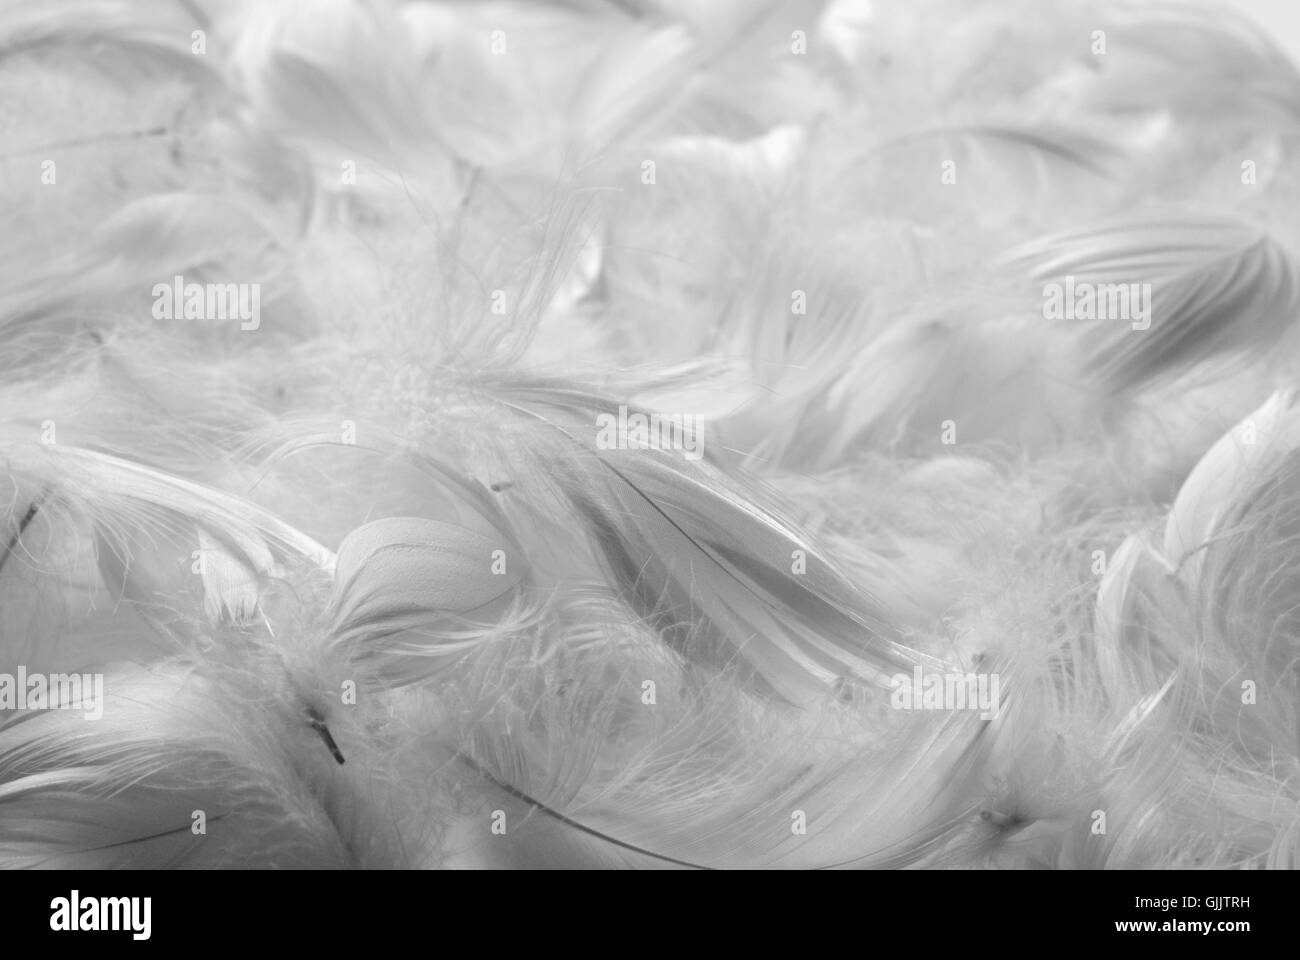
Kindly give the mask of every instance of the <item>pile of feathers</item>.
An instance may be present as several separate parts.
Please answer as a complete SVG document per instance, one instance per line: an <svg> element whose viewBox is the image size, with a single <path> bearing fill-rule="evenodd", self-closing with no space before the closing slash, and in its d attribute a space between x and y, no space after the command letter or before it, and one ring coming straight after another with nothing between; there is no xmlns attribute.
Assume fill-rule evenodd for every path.
<svg viewBox="0 0 1300 960"><path fill-rule="evenodd" d="M0 21L0 867L1294 868L1300 855L1300 72L1255 26L1213 5L1058 0L487 0L7 0Z"/></svg>

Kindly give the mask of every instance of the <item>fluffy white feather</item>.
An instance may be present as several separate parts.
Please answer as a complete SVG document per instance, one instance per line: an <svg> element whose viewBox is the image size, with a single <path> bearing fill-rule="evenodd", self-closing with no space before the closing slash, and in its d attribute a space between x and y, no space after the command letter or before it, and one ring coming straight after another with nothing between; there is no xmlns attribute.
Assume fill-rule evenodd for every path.
<svg viewBox="0 0 1300 960"><path fill-rule="evenodd" d="M65 0L0 5L0 177L8 221L0 263L0 866L1295 867L1300 839L1296 662L1300 471L1295 454L1296 152L1295 68L1249 28L1195 5L1040 3L776 4L425 2L141 3ZM1047 316L1044 287L1070 282L1151 284L1151 319ZM260 285L258 324L158 310L155 289L181 275L187 283ZM899 698L916 674L998 681L983 705ZM705 445L653 442L626 417L691 418ZM22 676L92 678L16 709Z"/></svg>

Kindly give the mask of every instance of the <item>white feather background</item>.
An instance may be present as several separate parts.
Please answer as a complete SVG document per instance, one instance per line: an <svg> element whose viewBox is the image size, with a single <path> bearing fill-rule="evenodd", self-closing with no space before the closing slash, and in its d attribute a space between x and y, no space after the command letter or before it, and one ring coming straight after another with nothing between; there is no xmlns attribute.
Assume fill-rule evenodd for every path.
<svg viewBox="0 0 1300 960"><path fill-rule="evenodd" d="M1300 856L1300 358L1300 70L1262 29L1232 9L1191 3L1012 0L799 0L692 4L670 0L8 0L0 5L0 806L0 867L1291 868ZM900 697L919 676L934 699Z"/></svg>

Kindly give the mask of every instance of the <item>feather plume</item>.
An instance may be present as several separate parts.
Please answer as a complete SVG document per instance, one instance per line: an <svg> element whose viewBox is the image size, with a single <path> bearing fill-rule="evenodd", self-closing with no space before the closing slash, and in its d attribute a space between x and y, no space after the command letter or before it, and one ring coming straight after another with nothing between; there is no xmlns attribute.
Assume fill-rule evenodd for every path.
<svg viewBox="0 0 1300 960"><path fill-rule="evenodd" d="M639 416L648 423L649 415L563 385L525 381L493 387L492 396L522 419L526 430L541 430L538 475L555 477L555 492L580 517L611 577L637 614L653 621L668 643L687 657L724 665L737 659L750 665L767 688L794 703L823 695L841 683L865 683L887 688L893 674L934 662L899 643L899 632L870 591L853 586L804 535L704 460L661 446L661 433L639 437L627 425ZM705 441L704 428L678 414L679 443L698 448Z"/></svg>

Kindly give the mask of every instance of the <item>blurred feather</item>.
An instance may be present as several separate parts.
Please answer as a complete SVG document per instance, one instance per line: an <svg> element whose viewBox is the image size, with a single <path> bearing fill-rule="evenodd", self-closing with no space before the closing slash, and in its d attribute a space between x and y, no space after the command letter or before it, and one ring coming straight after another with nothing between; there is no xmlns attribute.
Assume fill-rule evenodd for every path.
<svg viewBox="0 0 1300 960"><path fill-rule="evenodd" d="M1010 254L1011 260L1027 266L1033 279L1099 287L1098 299L1112 286L1127 288L1130 314L1110 318L1109 328L1096 323L1086 326L1072 340L1083 358L1082 370L1112 392L1130 391L1183 372L1194 365L1210 362L1217 371L1268 355L1294 330L1300 303L1300 283L1295 262L1284 246L1260 229L1226 218L1181 215L1150 221L1123 221L1045 238ZM1145 295L1150 290L1148 307L1130 302Z"/></svg>
<svg viewBox="0 0 1300 960"><path fill-rule="evenodd" d="M1269 465L1288 455L1297 443L1295 420L1292 410L1295 399L1294 390L1288 389L1276 393L1261 407L1224 436L1208 450L1184 482L1170 510L1164 536L1164 554L1186 583L1194 584L1198 581L1206 549L1232 529L1243 506L1241 498L1265 477Z"/></svg>

